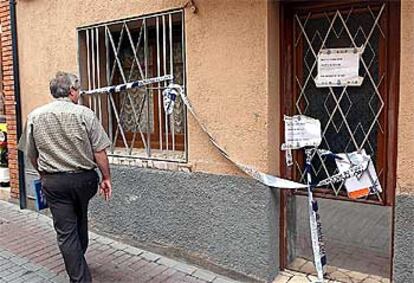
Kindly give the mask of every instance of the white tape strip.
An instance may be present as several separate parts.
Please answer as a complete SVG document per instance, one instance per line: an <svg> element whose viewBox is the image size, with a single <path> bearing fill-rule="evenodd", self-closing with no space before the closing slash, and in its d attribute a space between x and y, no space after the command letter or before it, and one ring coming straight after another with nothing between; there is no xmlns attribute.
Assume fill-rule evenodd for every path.
<svg viewBox="0 0 414 283"><path fill-rule="evenodd" d="M326 257L324 249L322 230L321 223L319 219L319 214L314 209L315 206L317 206L317 202L313 199L313 195L310 186L308 188L309 219L311 235L312 247L314 258L314 262L317 273L318 280L323 283L323 267L326 262Z"/></svg>
<svg viewBox="0 0 414 283"><path fill-rule="evenodd" d="M239 168L244 172L260 182L268 186L277 188L290 189L294 189L307 188L307 185L274 176L267 174L261 172L257 170L250 166L240 164L233 161L232 162ZM228 158L230 161L232 160Z"/></svg>
<svg viewBox="0 0 414 283"><path fill-rule="evenodd" d="M261 172L255 169L251 166L242 164L234 160L226 151L226 150L217 143L206 127L199 118L190 102L187 97L184 93L183 89L180 85L176 84L171 84L166 88L172 90L176 90L179 94L181 99L186 106L188 110L202 129L204 133L208 136L210 141L220 152L224 157L234 164L241 170L245 173L249 175L260 182L268 186L276 188L289 189L298 189L307 188L307 185L289 180L267 174ZM342 181L338 178L330 178L323 180L316 186L320 186L332 183L334 181ZM329 151L321 150L321 154L333 154ZM344 176L347 174L344 171L342 174ZM164 96L168 95L166 90ZM307 120L302 117L301 119Z"/></svg>
<svg viewBox="0 0 414 283"><path fill-rule="evenodd" d="M311 162L313 155L314 149L308 149L304 151L306 155L305 169L307 173L307 179L308 189L307 187L308 195L309 218L311 237L312 247L314 258L314 264L317 272L318 282L323 282L323 267L326 263L326 257L323 240L322 230L322 226L319 217L318 210L318 206L317 202L313 198L312 189L311 185L312 181L310 171L311 166Z"/></svg>
<svg viewBox="0 0 414 283"><path fill-rule="evenodd" d="M208 136L210 141L220 152L225 158L237 166L240 170L262 183L270 187L286 189L295 189L306 188L307 185L296 182L278 177L263 173L257 170L251 166L242 164L232 159L225 149L220 146L215 140L208 130L206 126L202 123L195 111L193 107L188 99L184 94L184 92L181 86L176 84L172 84L167 87L170 89L177 89L180 96L183 102L186 106L188 110L192 115L204 132Z"/></svg>
<svg viewBox="0 0 414 283"><path fill-rule="evenodd" d="M300 189L307 188L307 185L289 180L263 173L257 170L251 166L242 164L236 161L216 142L214 138L209 132L205 125L201 122L187 97L184 94L184 92L181 86L177 84L170 84L167 89L163 91L163 96L168 98L166 102L166 108L167 112L173 112L173 105L169 102L176 100L171 98L178 93L189 111L205 133L206 133L210 141L220 152L224 157L234 164L241 170L260 182L270 187L285 189ZM134 88L137 88L156 83L173 79L173 75L165 75L167 76L156 77L119 85L106 87L87 91L81 91L81 95L91 95L101 93L113 93ZM356 174L360 174L361 168L354 166L349 170L333 176L318 183L318 186L324 186L328 184L341 181L350 176L355 176ZM289 160L292 165L291 154L287 149L287 160ZM168 89L175 92L172 94L168 94Z"/></svg>
<svg viewBox="0 0 414 283"><path fill-rule="evenodd" d="M139 88L147 85L161 82L170 80L174 79L172 75L164 75L166 76L155 77L127 83L114 86L110 86L91 90L86 91L84 90L81 91L81 95L91 95L101 93L113 93L131 89L135 88Z"/></svg>

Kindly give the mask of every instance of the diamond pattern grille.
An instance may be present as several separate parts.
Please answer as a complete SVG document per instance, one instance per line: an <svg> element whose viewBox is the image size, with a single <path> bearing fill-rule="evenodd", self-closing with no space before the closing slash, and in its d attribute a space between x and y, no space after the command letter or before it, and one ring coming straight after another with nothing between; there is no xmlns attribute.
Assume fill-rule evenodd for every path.
<svg viewBox="0 0 414 283"><path fill-rule="evenodd" d="M382 25L386 3L381 6L342 10L336 10L319 13L296 14L294 18L295 34L294 39L297 69L295 74L296 90L295 112L319 119L322 125L323 140L320 148L328 149L338 153L364 150L371 156L379 178L382 179L383 169L378 154L382 149L378 148L380 141L384 136L383 116L385 103L382 89L385 73L380 56L386 37ZM365 77L362 86L354 87L316 88L314 81L317 74L317 55L320 49L329 48L347 48L350 47L362 47L363 51L360 61L360 76ZM336 167L333 160L329 160L317 154L312 160L312 180L320 180L337 173ZM338 185L331 185L331 192L337 196L346 194L343 184ZM301 181L304 181L303 164L297 160L295 162ZM377 192L368 198L381 200L382 196Z"/></svg>

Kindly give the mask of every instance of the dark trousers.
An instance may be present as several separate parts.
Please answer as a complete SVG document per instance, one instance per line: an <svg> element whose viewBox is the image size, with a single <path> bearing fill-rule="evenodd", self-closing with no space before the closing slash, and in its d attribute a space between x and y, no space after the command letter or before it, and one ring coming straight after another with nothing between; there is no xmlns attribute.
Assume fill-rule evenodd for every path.
<svg viewBox="0 0 414 283"><path fill-rule="evenodd" d="M58 245L64 259L65 267L71 282L91 282L92 280L88 266L84 257L88 244L88 223L87 214L89 201L97 192L99 180L98 174L94 170L77 173L65 173L45 174L42 178L42 186L53 217L54 227L56 231Z"/></svg>

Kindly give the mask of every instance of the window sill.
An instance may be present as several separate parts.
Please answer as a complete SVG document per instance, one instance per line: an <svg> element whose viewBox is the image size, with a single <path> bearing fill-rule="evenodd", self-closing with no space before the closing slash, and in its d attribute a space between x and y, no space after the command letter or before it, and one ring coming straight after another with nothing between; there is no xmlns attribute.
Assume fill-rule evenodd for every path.
<svg viewBox="0 0 414 283"><path fill-rule="evenodd" d="M108 157L110 165L118 165L135 167L142 168L149 168L163 170L182 172L186 172L188 173L192 172L192 164L188 163L184 163L173 161L148 160L144 159L134 158L127 158L110 156Z"/></svg>

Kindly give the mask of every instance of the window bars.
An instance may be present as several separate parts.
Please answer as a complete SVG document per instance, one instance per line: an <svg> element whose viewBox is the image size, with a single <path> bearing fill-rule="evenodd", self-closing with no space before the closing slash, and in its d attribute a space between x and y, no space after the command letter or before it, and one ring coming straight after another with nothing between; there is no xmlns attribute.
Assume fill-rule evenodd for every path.
<svg viewBox="0 0 414 283"><path fill-rule="evenodd" d="M384 138L384 79L385 73L380 57L383 50L387 32L383 26L383 20L386 3L374 8L367 5L364 9L337 10L323 13L294 14L294 21L295 28L294 41L297 61L300 62L297 66L295 79L297 94L294 106L298 114L308 115L320 120L322 124L322 147L335 152L348 152L365 150L371 156L378 173L379 179L383 177L383 167L381 142ZM315 87L314 81L317 74L317 55L319 50L325 48L339 48L337 47L349 48L362 48L363 52L360 61L360 76L364 76L364 81L361 87L356 88L348 87L332 87L319 89ZM334 175L337 171L330 160L316 153L312 166L312 175L318 180ZM345 193L344 183L338 186L330 185L334 195L338 196ZM300 180L304 180L305 174L298 159L295 163L300 176ZM382 201L383 195L373 190L371 200ZM375 184L379 180L372 180Z"/></svg>
<svg viewBox="0 0 414 283"><path fill-rule="evenodd" d="M99 24L78 29L79 55L79 70L83 90L92 90L103 87L127 83L135 81L172 75L174 83L181 84L185 90L185 45L183 12L180 10ZM164 111L162 101L162 92L171 81L164 81L142 87L131 89L112 94L104 93L93 94L83 98L82 103L93 110L101 122L112 142L110 153L113 156L150 159L185 162L187 158L187 127L185 106L179 98L175 104L173 113L169 115Z"/></svg>

